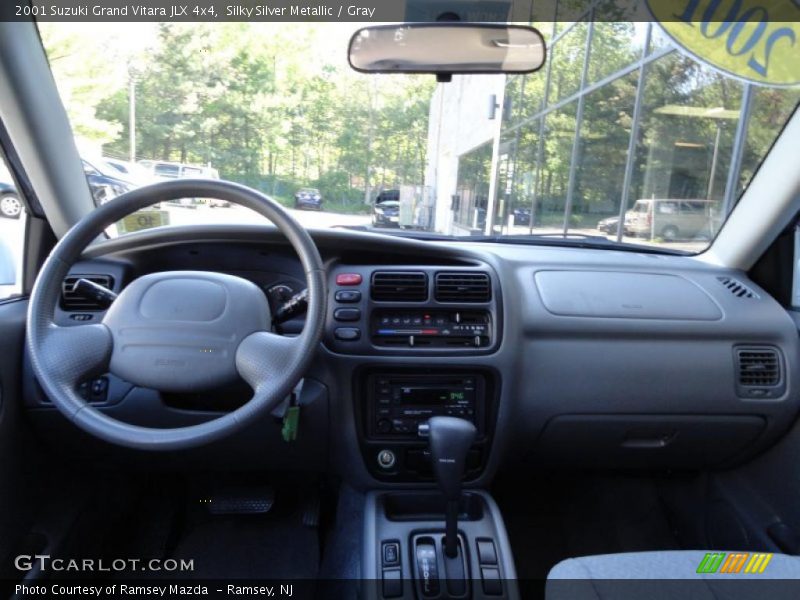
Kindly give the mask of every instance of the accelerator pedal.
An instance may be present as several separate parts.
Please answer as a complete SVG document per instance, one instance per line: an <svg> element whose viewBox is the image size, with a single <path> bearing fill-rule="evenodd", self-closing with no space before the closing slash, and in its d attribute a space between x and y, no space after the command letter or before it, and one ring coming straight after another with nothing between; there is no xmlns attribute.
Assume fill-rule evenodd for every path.
<svg viewBox="0 0 800 600"><path fill-rule="evenodd" d="M211 498L207 506L210 514L217 515L248 514L264 514L269 512L274 505L275 497L275 490L269 486L244 486L242 487L226 487L218 489Z"/></svg>

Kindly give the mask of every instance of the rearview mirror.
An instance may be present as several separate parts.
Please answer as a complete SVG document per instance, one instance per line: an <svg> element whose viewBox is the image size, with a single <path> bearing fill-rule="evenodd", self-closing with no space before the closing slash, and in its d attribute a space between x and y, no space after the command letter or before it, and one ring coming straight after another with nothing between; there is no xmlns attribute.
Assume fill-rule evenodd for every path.
<svg viewBox="0 0 800 600"><path fill-rule="evenodd" d="M459 23L447 22L374 26L360 29L352 36L349 47L349 62L355 70L367 73L423 73L446 74L490 73L529 73L537 70L544 64L546 52L544 38L535 28L519 25Z"/></svg>

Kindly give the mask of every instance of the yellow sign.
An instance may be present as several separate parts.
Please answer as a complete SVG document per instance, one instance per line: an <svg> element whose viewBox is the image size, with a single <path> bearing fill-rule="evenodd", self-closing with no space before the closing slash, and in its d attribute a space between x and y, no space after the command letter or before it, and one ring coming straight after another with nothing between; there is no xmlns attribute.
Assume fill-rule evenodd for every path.
<svg viewBox="0 0 800 600"><path fill-rule="evenodd" d="M800 85L800 5L790 0L647 0L648 7L665 32L683 49L697 59L733 76L758 84L772 86L787 86Z"/></svg>
<svg viewBox="0 0 800 600"><path fill-rule="evenodd" d="M162 226L169 225L169 212L161 210L139 210L123 218L117 225L119 233L129 233L140 230Z"/></svg>

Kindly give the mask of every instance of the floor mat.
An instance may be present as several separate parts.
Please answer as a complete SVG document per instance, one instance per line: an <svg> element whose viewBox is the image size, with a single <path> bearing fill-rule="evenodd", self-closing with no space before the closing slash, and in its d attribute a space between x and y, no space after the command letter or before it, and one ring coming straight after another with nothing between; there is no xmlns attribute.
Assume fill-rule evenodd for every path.
<svg viewBox="0 0 800 600"><path fill-rule="evenodd" d="M317 575L319 560L319 550L316 530L306 527L291 519L276 519L266 515L245 515L241 516L216 516L204 522L195 524L186 531L171 554L172 558L194 560L194 570L191 577L214 579L219 578L299 579L312 578Z"/></svg>

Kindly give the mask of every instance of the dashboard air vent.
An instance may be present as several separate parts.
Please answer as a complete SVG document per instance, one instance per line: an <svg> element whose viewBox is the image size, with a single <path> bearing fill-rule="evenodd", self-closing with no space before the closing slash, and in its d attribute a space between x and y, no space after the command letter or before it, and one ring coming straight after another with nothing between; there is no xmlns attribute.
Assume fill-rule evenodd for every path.
<svg viewBox="0 0 800 600"><path fill-rule="evenodd" d="M435 287L435 296L437 301L444 302L454 302L469 303L488 302L491 298L491 284L488 274L480 272L440 272L436 274Z"/></svg>
<svg viewBox="0 0 800 600"><path fill-rule="evenodd" d="M739 298L757 298L756 294L741 282L731 277L724 276L717 278L730 293Z"/></svg>
<svg viewBox="0 0 800 600"><path fill-rule="evenodd" d="M390 271L377 271L372 274L371 285L371 296L373 300L380 301L405 302L424 302L428 296L428 281L426 273L422 272Z"/></svg>
<svg viewBox="0 0 800 600"><path fill-rule="evenodd" d="M73 290L75 284L79 279L83 278L98 284L108 289L112 289L113 285L113 278L108 275L79 275L75 276L69 276L64 279L62 283L62 289L60 301L61 308L66 311L98 311L103 309L96 300L74 291Z"/></svg>
<svg viewBox="0 0 800 600"><path fill-rule="evenodd" d="M777 350L767 347L742 347L736 349L736 363L738 382L740 386L747 388L775 387L781 383L781 363Z"/></svg>

